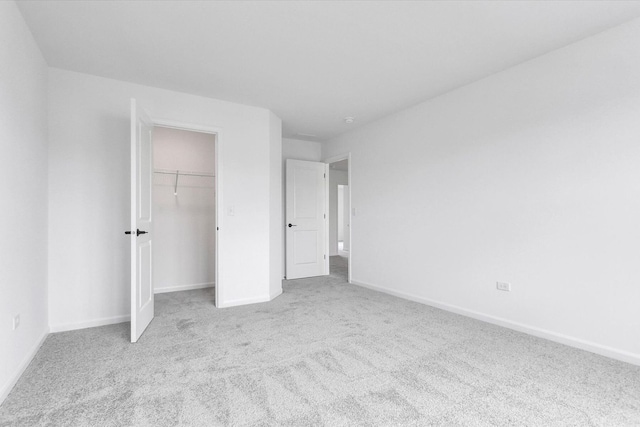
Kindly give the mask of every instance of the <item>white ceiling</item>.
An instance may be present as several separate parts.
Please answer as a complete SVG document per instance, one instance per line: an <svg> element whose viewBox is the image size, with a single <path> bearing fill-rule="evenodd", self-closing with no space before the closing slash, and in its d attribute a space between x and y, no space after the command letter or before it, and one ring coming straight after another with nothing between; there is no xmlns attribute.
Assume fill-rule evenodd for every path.
<svg viewBox="0 0 640 427"><path fill-rule="evenodd" d="M640 16L640 2L635 1L443 2L341 2L337 1L291 2L83 1L21 1L18 5L50 66L251 105L269 108L282 118L284 137L323 140L624 22ZM354 116L356 120L351 126L343 122L344 116Z"/></svg>

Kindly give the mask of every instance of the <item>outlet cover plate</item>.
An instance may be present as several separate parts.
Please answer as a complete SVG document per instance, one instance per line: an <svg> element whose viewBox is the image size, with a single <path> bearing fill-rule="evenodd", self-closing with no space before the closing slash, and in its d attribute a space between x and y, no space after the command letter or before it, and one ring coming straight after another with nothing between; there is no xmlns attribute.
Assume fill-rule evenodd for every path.
<svg viewBox="0 0 640 427"><path fill-rule="evenodd" d="M510 292L511 290L511 285L510 283L502 282L496 282L496 288L497 290Z"/></svg>

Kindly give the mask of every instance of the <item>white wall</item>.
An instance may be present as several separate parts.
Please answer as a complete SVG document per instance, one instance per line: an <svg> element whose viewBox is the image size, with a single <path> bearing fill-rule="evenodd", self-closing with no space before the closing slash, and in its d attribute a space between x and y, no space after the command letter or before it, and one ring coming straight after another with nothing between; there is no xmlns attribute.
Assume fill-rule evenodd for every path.
<svg viewBox="0 0 640 427"><path fill-rule="evenodd" d="M2 205L0 212L0 333L0 404L4 399L48 332L47 281L47 173L46 64L14 2L0 2L0 103L0 198ZM13 330L13 317L19 314L21 319L19 328Z"/></svg>
<svg viewBox="0 0 640 427"><path fill-rule="evenodd" d="M338 255L338 215L339 217L338 202L339 198L338 191L338 185L348 185L348 172L346 171L329 169L329 251L330 256Z"/></svg>
<svg viewBox="0 0 640 427"><path fill-rule="evenodd" d="M640 56L640 20L636 20L540 57L333 139L323 147L324 158L351 151L352 204L358 211L352 222L352 237L359 250L353 256L354 281L605 354L640 364ZM496 280L512 283L511 293L496 291Z"/></svg>
<svg viewBox="0 0 640 427"><path fill-rule="evenodd" d="M282 141L282 159L291 159L313 161L322 161L322 144L318 142L283 138Z"/></svg>
<svg viewBox="0 0 640 427"><path fill-rule="evenodd" d="M220 164L217 173L222 190L218 195L219 208L224 214L219 219L219 303L226 306L269 300L271 286L270 279L270 221L272 216L270 179L271 173L270 152L281 142L273 140L271 128L274 124L268 110L236 104L57 69L49 69L50 182L49 247L50 320L52 329L61 330L126 320L129 314L129 276L128 237L122 233L129 228L129 103L134 96L153 118L219 128L218 149ZM234 216L229 215L229 208L233 208Z"/></svg>
<svg viewBox="0 0 640 427"><path fill-rule="evenodd" d="M269 136L270 140L269 146L270 178L269 182L270 194L270 247L270 296L273 298L282 293L282 280L284 276L284 228L283 195L282 190L283 186L282 175L283 166L282 155L283 148L282 139L282 123L280 119L272 113L270 113L270 132Z"/></svg>
<svg viewBox="0 0 640 427"><path fill-rule="evenodd" d="M155 172L153 192L153 241L154 247L153 272L154 292L176 291L211 286L215 283L215 178L184 175L178 177L178 193L174 196L175 182L175 175L159 174ZM158 169L200 172L206 174L215 174L215 135L161 127L154 127L153 143L154 168Z"/></svg>

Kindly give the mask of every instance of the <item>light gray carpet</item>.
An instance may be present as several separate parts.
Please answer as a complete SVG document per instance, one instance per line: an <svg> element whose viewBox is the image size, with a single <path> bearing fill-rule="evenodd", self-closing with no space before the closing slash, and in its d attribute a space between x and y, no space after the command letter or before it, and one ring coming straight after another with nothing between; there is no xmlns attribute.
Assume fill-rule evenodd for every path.
<svg viewBox="0 0 640 427"><path fill-rule="evenodd" d="M330 256L330 274L336 278L344 279L344 281L348 281L348 258L343 257L339 256Z"/></svg>
<svg viewBox="0 0 640 427"><path fill-rule="evenodd" d="M512 425L640 426L640 368L404 300L346 284L337 270L329 277L285 282L283 295L269 303L226 309L214 309L210 290L157 295L157 316L138 344L129 344L129 323L50 335L0 410L0 425L110 426L317 425L421 425L472 426Z"/></svg>

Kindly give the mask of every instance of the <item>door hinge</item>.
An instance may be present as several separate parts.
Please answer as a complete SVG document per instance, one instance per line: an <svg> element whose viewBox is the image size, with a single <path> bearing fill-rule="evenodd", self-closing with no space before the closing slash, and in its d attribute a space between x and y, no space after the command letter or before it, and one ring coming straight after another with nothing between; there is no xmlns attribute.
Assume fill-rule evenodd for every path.
<svg viewBox="0 0 640 427"><path fill-rule="evenodd" d="M323 214L323 218L326 219L326 214Z"/></svg>
<svg viewBox="0 0 640 427"><path fill-rule="evenodd" d="M325 179L326 179L326 173L323 174Z"/></svg>
<svg viewBox="0 0 640 427"><path fill-rule="evenodd" d="M324 258L326 261L326 255L325 253Z"/></svg>

